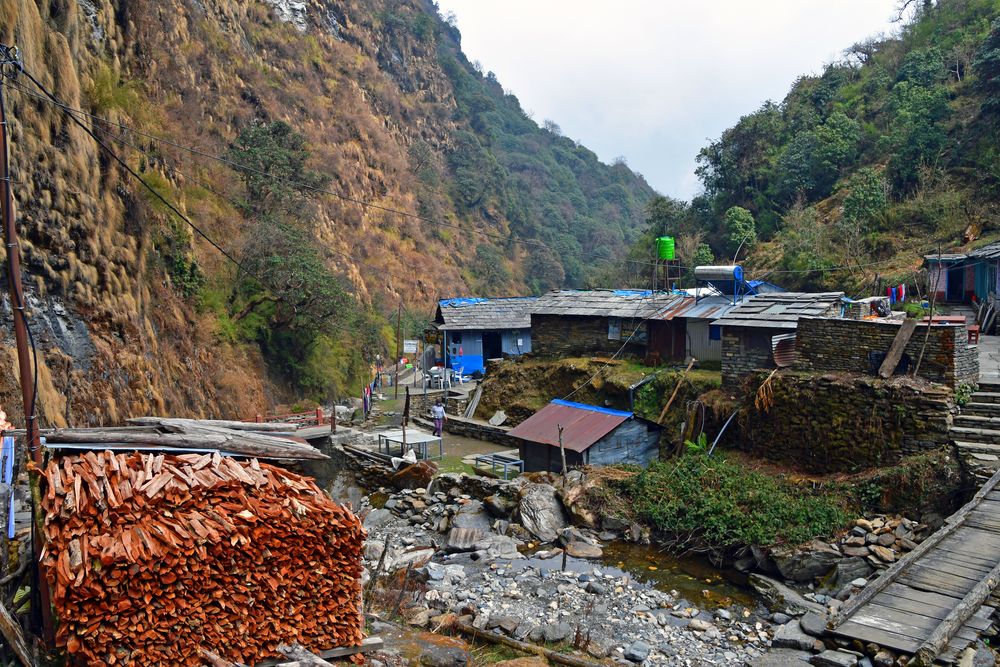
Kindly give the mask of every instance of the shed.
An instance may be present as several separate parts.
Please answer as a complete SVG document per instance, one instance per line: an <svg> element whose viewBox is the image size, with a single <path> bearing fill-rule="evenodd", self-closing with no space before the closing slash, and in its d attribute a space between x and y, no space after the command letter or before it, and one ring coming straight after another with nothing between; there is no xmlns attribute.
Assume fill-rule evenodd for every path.
<svg viewBox="0 0 1000 667"><path fill-rule="evenodd" d="M540 296L530 309L535 354L547 357L568 357L601 354L613 355L623 347L626 355L645 358L648 339L647 320L665 308L681 303L688 298L685 293L644 290L556 290Z"/></svg>
<svg viewBox="0 0 1000 667"><path fill-rule="evenodd" d="M520 456L524 463L526 472L548 471L561 472L562 466L559 444L559 427L563 427L562 438L567 466L625 464L646 465L658 457L661 426L628 412L556 399L509 432L510 436L520 439Z"/></svg>
<svg viewBox="0 0 1000 667"><path fill-rule="evenodd" d="M839 317L844 292L811 293L789 292L776 292L753 296L734 307L711 324L721 328L722 340L722 381L725 386L735 386L747 375L761 369L776 368L774 349L781 341L780 337L787 340L787 334L794 333L801 317Z"/></svg>
<svg viewBox="0 0 1000 667"><path fill-rule="evenodd" d="M1000 293L1000 242L994 242L966 253L946 253L925 255L924 259L929 273L929 283L936 292L936 301L941 302L961 303L972 301L973 297L980 301L984 301L990 293Z"/></svg>
<svg viewBox="0 0 1000 667"><path fill-rule="evenodd" d="M466 375L485 371L485 360L510 356L517 356L532 352L531 322L528 308L536 301L536 297L511 297L507 298L454 298L439 301L435 316L434 325L443 335L443 344L446 367L459 369Z"/></svg>

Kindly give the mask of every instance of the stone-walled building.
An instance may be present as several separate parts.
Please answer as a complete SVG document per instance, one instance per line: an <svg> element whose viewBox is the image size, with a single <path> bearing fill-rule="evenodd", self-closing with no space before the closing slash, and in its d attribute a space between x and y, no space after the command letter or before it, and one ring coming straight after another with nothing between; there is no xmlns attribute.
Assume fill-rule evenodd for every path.
<svg viewBox="0 0 1000 667"><path fill-rule="evenodd" d="M844 292L814 293L784 292L763 294L751 297L738 305L712 324L721 328L722 344L722 386L733 387L738 386L744 378L758 371L776 368L779 364L776 360L775 351L781 344L781 337L794 333L802 317L827 317L840 316Z"/></svg>
<svg viewBox="0 0 1000 667"><path fill-rule="evenodd" d="M795 345L795 359L791 367L797 370L816 372L843 372L873 375L877 372L901 325L902 319L859 320L805 317L799 320ZM954 387L961 383L975 383L979 376L979 360L977 347L968 344L968 331L964 324L945 323L923 324L918 325L905 348L895 374L910 374L920 358L918 376L930 381Z"/></svg>
<svg viewBox="0 0 1000 667"><path fill-rule="evenodd" d="M635 290L556 290L539 297L530 310L533 352L540 357L555 358L600 355L613 355L621 349L624 356L645 358L648 344L647 320L670 305L690 298L683 294Z"/></svg>

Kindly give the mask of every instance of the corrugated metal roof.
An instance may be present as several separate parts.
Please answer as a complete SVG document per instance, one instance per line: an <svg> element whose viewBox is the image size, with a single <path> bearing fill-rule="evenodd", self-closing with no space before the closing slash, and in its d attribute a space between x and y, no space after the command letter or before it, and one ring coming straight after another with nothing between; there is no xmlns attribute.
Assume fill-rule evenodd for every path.
<svg viewBox="0 0 1000 667"><path fill-rule="evenodd" d="M529 307L536 301L538 297L510 297L493 299L477 298L464 298L443 300L439 301L435 322L439 330L494 330L530 328L530 320Z"/></svg>
<svg viewBox="0 0 1000 667"><path fill-rule="evenodd" d="M678 317L690 319L716 319L723 316L731 310L736 307L729 298L720 296L703 297L700 300L690 297L666 307L650 319L661 320L671 320Z"/></svg>
<svg viewBox="0 0 1000 667"><path fill-rule="evenodd" d="M629 290L556 290L539 297L530 310L531 314L549 315L616 317L638 319L648 319L663 309L683 302L688 296L672 292Z"/></svg>
<svg viewBox="0 0 1000 667"><path fill-rule="evenodd" d="M552 402L510 431L509 435L528 441L559 447L559 426L563 427L563 445L565 449L576 452L583 452L628 419L632 417L632 413L561 400L553 400Z"/></svg>
<svg viewBox="0 0 1000 667"><path fill-rule="evenodd" d="M949 262L962 261L968 259L969 255L965 253L944 253L942 254L933 254L925 255L924 259L928 261L934 261Z"/></svg>
<svg viewBox="0 0 1000 667"><path fill-rule="evenodd" d="M802 293L787 292L783 293L771 293L753 296L733 308L723 317L714 321L713 324L728 327L756 327L796 329L799 318L806 316L818 316L831 315L844 296L844 292L812 293Z"/></svg>
<svg viewBox="0 0 1000 667"><path fill-rule="evenodd" d="M976 259L993 259L1000 258L1000 242L995 242L982 247L968 253L969 258Z"/></svg>

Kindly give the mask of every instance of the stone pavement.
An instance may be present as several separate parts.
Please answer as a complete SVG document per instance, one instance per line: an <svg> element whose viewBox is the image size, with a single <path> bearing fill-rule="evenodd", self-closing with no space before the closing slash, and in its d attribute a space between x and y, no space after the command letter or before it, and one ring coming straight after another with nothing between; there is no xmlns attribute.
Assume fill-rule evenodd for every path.
<svg viewBox="0 0 1000 667"><path fill-rule="evenodd" d="M980 382L988 384L1000 384L1000 336L992 336L982 335L978 346L980 363Z"/></svg>

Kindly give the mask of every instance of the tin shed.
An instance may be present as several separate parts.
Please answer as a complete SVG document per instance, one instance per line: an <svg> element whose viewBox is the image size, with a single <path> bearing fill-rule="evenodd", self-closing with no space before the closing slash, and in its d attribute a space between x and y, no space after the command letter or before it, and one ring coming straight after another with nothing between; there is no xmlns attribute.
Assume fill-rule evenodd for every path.
<svg viewBox="0 0 1000 667"><path fill-rule="evenodd" d="M549 471L562 472L562 466L559 445L559 427L563 428L562 437L567 466L626 464L646 465L658 457L661 426L628 412L556 399L512 430L508 434L521 440L520 455L525 464L525 472Z"/></svg>

